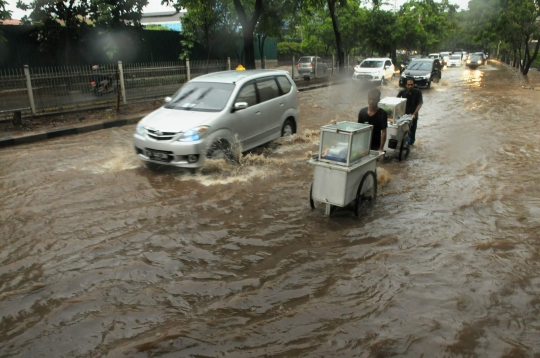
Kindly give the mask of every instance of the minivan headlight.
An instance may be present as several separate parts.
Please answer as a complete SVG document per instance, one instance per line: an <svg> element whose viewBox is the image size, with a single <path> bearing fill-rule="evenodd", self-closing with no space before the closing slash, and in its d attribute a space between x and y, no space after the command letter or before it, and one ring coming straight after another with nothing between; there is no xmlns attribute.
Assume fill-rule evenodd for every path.
<svg viewBox="0 0 540 358"><path fill-rule="evenodd" d="M424 76L424 79L429 79L431 75L432 74L428 74Z"/></svg>
<svg viewBox="0 0 540 358"><path fill-rule="evenodd" d="M144 126L140 125L142 124L137 124L136 129L136 134L141 135L139 136L144 136L145 134L145 130Z"/></svg>
<svg viewBox="0 0 540 358"><path fill-rule="evenodd" d="M208 131L210 127L208 126L200 126L188 130L181 134L181 135L178 139L178 141L186 142L190 142L199 140Z"/></svg>

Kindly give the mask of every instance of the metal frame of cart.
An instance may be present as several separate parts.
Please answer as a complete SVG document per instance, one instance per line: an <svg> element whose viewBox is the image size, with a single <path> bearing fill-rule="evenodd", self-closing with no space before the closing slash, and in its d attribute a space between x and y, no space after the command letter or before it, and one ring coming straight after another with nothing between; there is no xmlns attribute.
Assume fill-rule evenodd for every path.
<svg viewBox="0 0 540 358"><path fill-rule="evenodd" d="M406 110L406 104L407 100L404 98L392 97L385 97L379 101L378 106L387 112L388 118L388 126L386 132L386 141L384 145L384 150L387 157L398 154L399 162L406 158L410 152L410 138L412 122L412 115L405 114Z"/></svg>
<svg viewBox="0 0 540 358"><path fill-rule="evenodd" d="M378 158L385 154L375 151L370 151L369 155L364 157L357 163L349 167L322 162L317 159L312 159L308 163L314 166L314 178L310 192L310 206L315 209L315 201L326 204L325 211L325 215L330 215L335 207L344 207L354 202L353 210L356 217L368 205L372 205L375 203L377 194L377 183L376 162Z"/></svg>
<svg viewBox="0 0 540 358"><path fill-rule="evenodd" d="M412 121L412 115L404 115L401 119L396 122L391 124L389 122L387 129L387 137L385 145L384 144L385 158L386 158L392 155L398 155L399 162L407 158L410 152L410 140ZM390 147L390 140L396 140L396 146L393 148Z"/></svg>

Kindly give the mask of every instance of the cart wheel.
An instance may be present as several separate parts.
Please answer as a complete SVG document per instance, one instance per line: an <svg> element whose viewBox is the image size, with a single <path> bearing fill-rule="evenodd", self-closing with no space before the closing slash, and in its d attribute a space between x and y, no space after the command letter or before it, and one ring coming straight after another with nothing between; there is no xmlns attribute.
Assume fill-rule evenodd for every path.
<svg viewBox="0 0 540 358"><path fill-rule="evenodd" d="M360 211L362 211L369 206L371 206L375 204L377 193L377 181L375 172L369 170L363 177L361 181L357 192L354 209L354 213L357 218Z"/></svg>
<svg viewBox="0 0 540 358"><path fill-rule="evenodd" d="M410 152L410 132L408 129L404 134L401 143L399 155L399 161L401 161L407 158Z"/></svg>
<svg viewBox="0 0 540 358"><path fill-rule="evenodd" d="M313 182L312 182L310 190L310 205L313 210L315 207L314 201L312 195L313 186Z"/></svg>

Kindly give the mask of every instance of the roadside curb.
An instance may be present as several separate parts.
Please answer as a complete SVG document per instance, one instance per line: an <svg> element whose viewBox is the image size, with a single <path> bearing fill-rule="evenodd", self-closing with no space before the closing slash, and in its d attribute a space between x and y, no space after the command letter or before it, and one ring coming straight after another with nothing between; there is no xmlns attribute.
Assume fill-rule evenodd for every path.
<svg viewBox="0 0 540 358"><path fill-rule="evenodd" d="M12 137L0 138L0 148L29 143L71 135L81 134L94 131L138 123L144 116L137 116L131 118L106 121L85 125L69 127L55 130ZM345 79L333 82L329 82L298 88L296 89L300 92L346 83Z"/></svg>
<svg viewBox="0 0 540 358"><path fill-rule="evenodd" d="M73 127L69 127L56 130L13 137L9 137L0 139L0 148L22 144L32 143L37 141L56 138L69 135L81 134L93 131L123 126L137 123L142 117L140 116L130 118L113 120Z"/></svg>
<svg viewBox="0 0 540 358"><path fill-rule="evenodd" d="M506 67L511 70L518 79L523 89L533 90L540 91L540 87L535 87L533 86L529 83L527 81L522 74L513 67L508 64L503 62L499 60L492 60L490 61L496 62L500 65L504 65Z"/></svg>

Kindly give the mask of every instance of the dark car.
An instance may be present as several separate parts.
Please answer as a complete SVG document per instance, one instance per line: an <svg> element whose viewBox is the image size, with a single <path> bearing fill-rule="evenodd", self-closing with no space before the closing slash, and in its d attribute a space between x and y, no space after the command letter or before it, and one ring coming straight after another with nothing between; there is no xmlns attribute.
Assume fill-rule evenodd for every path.
<svg viewBox="0 0 540 358"><path fill-rule="evenodd" d="M413 59L401 75L399 85L405 88L407 78L413 78L416 86L430 88L432 82L438 82L441 78L441 63L439 59L422 58L420 59Z"/></svg>
<svg viewBox="0 0 540 358"><path fill-rule="evenodd" d="M404 71L413 59L421 58L423 56L419 55L413 55L409 56L402 56L401 59L400 70L400 74Z"/></svg>
<svg viewBox="0 0 540 358"><path fill-rule="evenodd" d="M487 60L485 54L481 52L477 52L471 55L470 55L466 63L466 64L469 68L474 69L482 65L483 65L487 64Z"/></svg>

